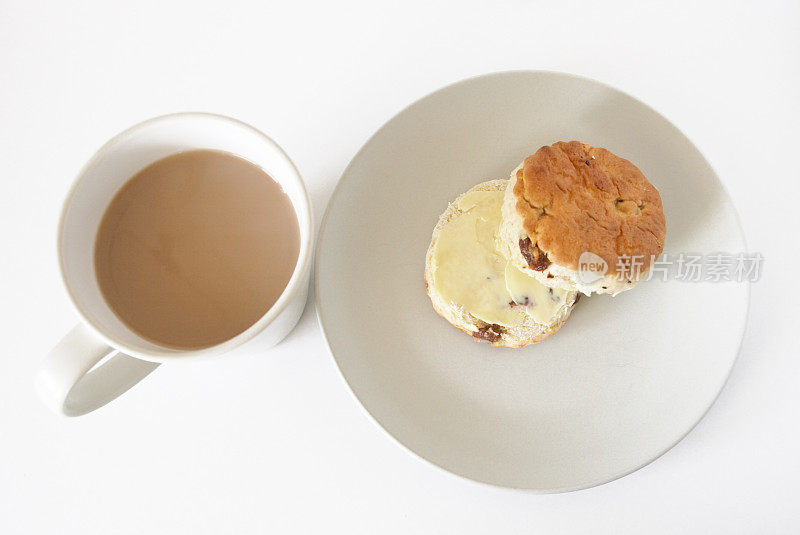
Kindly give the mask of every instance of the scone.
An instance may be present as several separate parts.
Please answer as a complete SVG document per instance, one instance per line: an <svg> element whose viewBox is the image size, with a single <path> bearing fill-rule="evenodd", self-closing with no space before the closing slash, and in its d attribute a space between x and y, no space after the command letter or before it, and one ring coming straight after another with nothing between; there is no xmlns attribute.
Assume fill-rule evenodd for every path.
<svg viewBox="0 0 800 535"><path fill-rule="evenodd" d="M645 278L654 261L663 250L666 226L660 194L635 165L603 148L596 148L577 140L545 146L529 157L513 172L506 190L502 209L501 252L518 268L548 286L587 294L596 293L616 294L629 289Z"/></svg>
<svg viewBox="0 0 800 535"><path fill-rule="evenodd" d="M544 286L512 265L497 249L504 193L508 180L493 180L477 185L451 203L438 220L426 255L425 278L427 291L436 311L454 326L478 340L487 342L496 347L520 347L543 340L556 332L568 318L577 298L578 293Z"/></svg>

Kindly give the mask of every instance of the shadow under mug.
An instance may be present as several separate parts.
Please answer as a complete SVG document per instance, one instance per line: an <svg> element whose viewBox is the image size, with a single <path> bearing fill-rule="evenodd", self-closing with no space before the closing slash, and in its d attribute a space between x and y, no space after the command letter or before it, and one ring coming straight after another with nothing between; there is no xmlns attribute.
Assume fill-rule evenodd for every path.
<svg viewBox="0 0 800 535"><path fill-rule="evenodd" d="M266 135L244 123L224 116L202 113L179 113L155 118L136 125L116 136L99 149L79 173L64 203L58 230L58 260L64 286L81 320L55 347L42 362L36 378L36 389L44 403L55 412L68 416L79 416L100 407L122 394L163 363L219 356L251 341L260 348L270 347L281 341L296 325L306 303L313 246L313 222L309 198L297 169L283 150ZM285 289L272 307L246 331L218 345L196 350L183 350L165 347L144 339L129 328L116 316L103 297L97 282L94 263L94 247L97 231L104 212L119 189L137 172L155 161L178 152L197 149L213 149L229 152L257 164L280 185L291 201L298 219L301 243L296 267ZM102 359L116 352L107 361L97 366Z"/></svg>

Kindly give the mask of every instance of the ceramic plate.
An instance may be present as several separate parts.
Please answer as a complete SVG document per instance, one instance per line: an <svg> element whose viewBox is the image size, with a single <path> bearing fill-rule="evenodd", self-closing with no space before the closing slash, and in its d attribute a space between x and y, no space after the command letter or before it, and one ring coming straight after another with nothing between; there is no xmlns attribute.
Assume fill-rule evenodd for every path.
<svg viewBox="0 0 800 535"><path fill-rule="evenodd" d="M319 320L330 350L352 392L378 424L400 443L424 459L455 474L494 485L550 492L579 489L607 482L631 472L656 459L689 432L710 407L726 381L737 354L745 325L749 285L735 282L697 282L677 280L673 272L666 282L652 280L616 297L598 296L582 299L563 328L551 339L522 349L498 349L472 340L435 314L424 288L424 259L434 225L451 200L481 181L508 177L510 171L542 145L575 139L606 148L634 162L660 191L667 219L666 252L668 256L744 252L745 246L735 209L713 170L695 146L664 117L629 95L589 79L549 72L507 72L473 78L448 86L412 104L385 124L355 156L335 190L324 221L316 258L316 295Z"/></svg>

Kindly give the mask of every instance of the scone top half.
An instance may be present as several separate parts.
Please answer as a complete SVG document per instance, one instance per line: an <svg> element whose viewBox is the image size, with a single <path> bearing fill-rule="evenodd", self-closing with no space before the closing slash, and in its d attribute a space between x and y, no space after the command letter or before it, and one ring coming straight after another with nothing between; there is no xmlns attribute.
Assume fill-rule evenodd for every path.
<svg viewBox="0 0 800 535"><path fill-rule="evenodd" d="M629 289L646 277L654 261L663 251L666 227L660 194L635 165L603 148L598 148L576 141L546 145L529 157L512 173L505 195L502 210L501 238L506 256L519 268L549 286L582 292L615 294Z"/></svg>

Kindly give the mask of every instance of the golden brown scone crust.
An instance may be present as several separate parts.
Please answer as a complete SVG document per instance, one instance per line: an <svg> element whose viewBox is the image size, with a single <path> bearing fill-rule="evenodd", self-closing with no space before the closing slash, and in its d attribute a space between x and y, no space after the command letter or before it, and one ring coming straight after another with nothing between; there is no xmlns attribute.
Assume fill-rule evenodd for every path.
<svg viewBox="0 0 800 535"><path fill-rule="evenodd" d="M545 252L549 261L571 269L578 269L578 261L581 254L588 251L598 255L606 261L610 273L626 274L630 269L620 267L625 257L642 256L638 270L646 271L651 263L651 257L657 257L663 250L666 228L661 198L656 189L635 165L603 148L597 148L578 141L571 141L545 146L526 159L517 174L513 192L516 198L516 210L523 219L523 226L534 246Z"/></svg>

